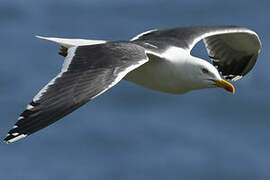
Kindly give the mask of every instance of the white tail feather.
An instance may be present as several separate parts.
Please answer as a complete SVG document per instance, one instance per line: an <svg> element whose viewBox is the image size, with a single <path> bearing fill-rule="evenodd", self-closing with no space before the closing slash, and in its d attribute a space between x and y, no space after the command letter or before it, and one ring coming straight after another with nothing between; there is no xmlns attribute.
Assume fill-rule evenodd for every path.
<svg viewBox="0 0 270 180"><path fill-rule="evenodd" d="M38 38L42 39L47 40L58 43L58 44L67 48L69 48L75 46L91 45L98 44L106 43L106 41L102 40L95 40L79 39L71 39L59 38L51 37L35 36Z"/></svg>

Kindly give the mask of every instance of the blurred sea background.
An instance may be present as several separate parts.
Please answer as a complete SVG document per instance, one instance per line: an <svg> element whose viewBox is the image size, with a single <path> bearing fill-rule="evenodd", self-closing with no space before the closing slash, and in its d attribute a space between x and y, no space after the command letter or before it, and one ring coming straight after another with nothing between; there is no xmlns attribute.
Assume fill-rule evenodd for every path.
<svg viewBox="0 0 270 180"><path fill-rule="evenodd" d="M270 98L270 75L269 71L270 63L270 36L269 9L270 1L266 0L255 1L237 0L218 1L214 0L138 0L134 1L118 0L111 1L101 0L48 0L40 1L32 0L22 1L0 0L0 7L0 85L1 108L0 135L3 139L27 104L44 85L59 72L63 59L58 54L59 45L35 38L35 35L53 36L57 37L114 40L125 40L147 30L195 25L237 25L244 26L256 31L261 39L263 48L255 68L246 77L235 83L236 94L232 95L221 89L209 89L191 92L184 95L173 95L157 92L123 81L96 99L54 124L18 142L8 145L0 143L0 179L19 180L75 179L114 180L206 180L270 180L270 120L269 116ZM208 58L204 47L200 42L192 53Z"/></svg>

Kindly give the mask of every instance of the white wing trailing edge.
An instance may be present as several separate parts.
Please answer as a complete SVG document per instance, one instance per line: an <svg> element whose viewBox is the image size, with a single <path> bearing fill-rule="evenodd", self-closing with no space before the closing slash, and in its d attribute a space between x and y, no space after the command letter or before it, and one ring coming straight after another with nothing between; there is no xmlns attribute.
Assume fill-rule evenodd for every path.
<svg viewBox="0 0 270 180"><path fill-rule="evenodd" d="M134 41L145 35L150 34L152 32L157 31L157 29L151 29L153 30L149 30L140 34L139 34L131 39L130 41Z"/></svg>

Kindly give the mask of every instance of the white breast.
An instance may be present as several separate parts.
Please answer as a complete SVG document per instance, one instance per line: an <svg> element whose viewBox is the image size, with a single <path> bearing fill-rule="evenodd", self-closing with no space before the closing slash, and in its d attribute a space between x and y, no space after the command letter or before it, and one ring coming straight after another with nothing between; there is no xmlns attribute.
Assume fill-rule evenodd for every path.
<svg viewBox="0 0 270 180"><path fill-rule="evenodd" d="M185 78L181 73L185 68L185 62L186 56L179 56L180 51L174 51L171 49L169 49L162 54L159 54L159 59L154 58L154 59L150 57L150 61L136 69L127 74L124 79L132 82L147 88L168 93L177 94L181 94L185 93L190 90L186 85ZM174 59L178 56L178 60ZM180 60L179 57L183 57ZM166 58L170 57L170 59Z"/></svg>

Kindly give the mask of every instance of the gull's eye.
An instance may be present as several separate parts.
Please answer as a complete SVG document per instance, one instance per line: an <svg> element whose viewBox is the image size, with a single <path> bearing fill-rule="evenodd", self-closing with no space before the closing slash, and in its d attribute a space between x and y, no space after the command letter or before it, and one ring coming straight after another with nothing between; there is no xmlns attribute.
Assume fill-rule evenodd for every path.
<svg viewBox="0 0 270 180"><path fill-rule="evenodd" d="M210 73L209 72L209 70L205 68L202 68L202 72L206 74Z"/></svg>

